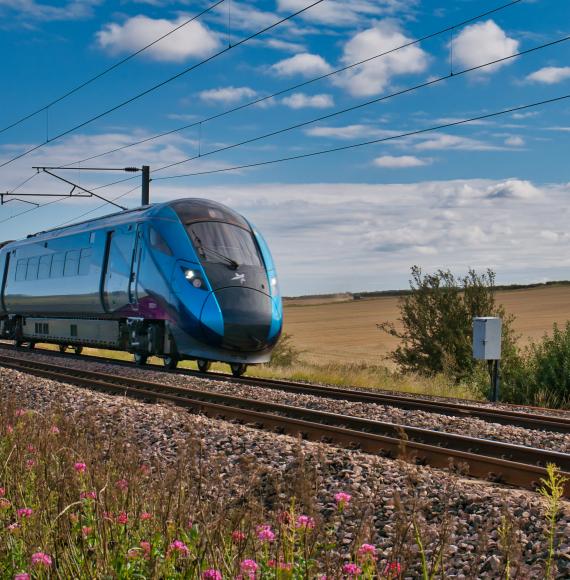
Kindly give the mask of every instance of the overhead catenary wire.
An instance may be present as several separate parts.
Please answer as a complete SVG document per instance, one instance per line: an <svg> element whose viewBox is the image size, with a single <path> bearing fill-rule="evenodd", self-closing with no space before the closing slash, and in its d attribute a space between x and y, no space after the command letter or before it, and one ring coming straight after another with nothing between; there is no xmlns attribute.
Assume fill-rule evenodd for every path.
<svg viewBox="0 0 570 580"><path fill-rule="evenodd" d="M517 106L502 110L448 123L438 125L385 137L333 148L270 160L262 161L224 168L201 171L190 173L154 178L154 181L220 173L256 167L307 158L348 150L395 140L466 124L512 113L536 107L563 101L570 98L570 94L569 94L524 105Z"/></svg>
<svg viewBox="0 0 570 580"><path fill-rule="evenodd" d="M48 111L49 108L79 91L132 59L182 28L214 9L227 0L219 0L192 17L186 20L163 35L120 60L87 80L82 82L73 88L36 110L1 128L0 129L0 134L14 127L44 111ZM49 135L46 127L46 134L48 136L46 140L49 141ZM49 119L46 116L46 125Z"/></svg>
<svg viewBox="0 0 570 580"><path fill-rule="evenodd" d="M285 88L268 95L251 100L221 112L191 123L118 147L109 150L65 165L65 167L86 162L98 158L165 137L203 124L273 99L289 92L302 88L311 84L331 77L361 65L446 33L485 17L520 3L523 0L514 0L512 1L446 27L405 43L397 47L374 55L359 61L354 62L326 73Z"/></svg>
<svg viewBox="0 0 570 580"><path fill-rule="evenodd" d="M416 91L423 88L441 83L447 80L454 79L466 74L515 58L527 55L533 52L565 42L570 41L570 35L565 37L540 45L479 65L444 75L404 89L342 109L305 121L276 130L229 145L195 155L157 168L154 173L211 155L237 148L244 145L249 144L293 130L297 129L369 106L399 96Z"/></svg>
<svg viewBox="0 0 570 580"><path fill-rule="evenodd" d="M155 84L150 87L96 115L58 134L46 141L28 149L21 153L0 164L0 168L4 167L42 147L98 120L145 96L183 76L222 55L248 42L319 4L326 0L316 0L307 6L287 16L240 40L233 44L222 49L210 56L190 66L160 82Z"/></svg>

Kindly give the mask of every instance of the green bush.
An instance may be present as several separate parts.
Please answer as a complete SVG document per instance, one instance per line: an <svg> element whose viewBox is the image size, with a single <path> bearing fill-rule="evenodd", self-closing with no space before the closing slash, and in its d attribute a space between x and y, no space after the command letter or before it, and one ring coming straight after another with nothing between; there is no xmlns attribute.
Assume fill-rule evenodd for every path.
<svg viewBox="0 0 570 580"><path fill-rule="evenodd" d="M400 333L392 323L379 324L379 328L398 338L401 344L388 356L404 371L430 376L444 374L456 382L470 381L482 371L472 355L472 319L478 316L497 316L502 319L503 327L502 345L503 363L507 368L518 365L518 355L516 347L516 338L512 329L514 317L507 315L503 307L495 302L495 273L490 270L482 274L470 269L465 277L456 278L450 271L439 270L432 274L424 274L419 266L414 266L411 270L412 278L410 282L411 292L399 300L400 321L404 329Z"/></svg>
<svg viewBox="0 0 570 580"><path fill-rule="evenodd" d="M555 323L551 335L545 334L540 342L531 344L525 352L517 369L508 369L503 378L503 399L513 403L540 405L551 407L570 407L570 321L561 329Z"/></svg>
<svg viewBox="0 0 570 580"><path fill-rule="evenodd" d="M292 342L292 336L285 333L281 335L281 336L278 342L272 351L270 364L271 366L288 367L298 363L301 352L295 348Z"/></svg>

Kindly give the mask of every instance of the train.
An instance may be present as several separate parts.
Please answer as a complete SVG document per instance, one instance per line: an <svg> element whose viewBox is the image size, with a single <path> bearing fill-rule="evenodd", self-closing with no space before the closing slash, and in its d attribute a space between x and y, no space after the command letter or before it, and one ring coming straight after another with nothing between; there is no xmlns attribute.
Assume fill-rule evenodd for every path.
<svg viewBox="0 0 570 580"><path fill-rule="evenodd" d="M136 364L144 365L151 356L161 357L166 367L173 369L183 360L195 360L200 371L207 372L213 362L229 363L233 375L241 376L249 365L267 363L282 331L283 310L275 265L267 243L257 228L244 217L229 207L211 200L187 198L144 206L71 225L29 235L26 239L0 243L0 337L31 348L40 343L59 345L60 350L73 349L79 353L85 347L132 352Z"/></svg>

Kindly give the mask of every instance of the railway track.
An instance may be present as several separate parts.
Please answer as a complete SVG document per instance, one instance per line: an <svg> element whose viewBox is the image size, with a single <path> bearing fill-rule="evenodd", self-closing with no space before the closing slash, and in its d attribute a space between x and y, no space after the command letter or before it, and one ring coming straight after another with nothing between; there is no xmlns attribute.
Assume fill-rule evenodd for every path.
<svg viewBox="0 0 570 580"><path fill-rule="evenodd" d="M498 408L493 408L448 401L431 400L415 397L379 392L369 392L354 388L331 387L300 382L252 377L234 377L233 375L216 372L203 373L185 369L170 371L158 365L149 365L149 370L160 372L177 373L203 378L220 379L238 384L242 384L317 396L362 403L372 403L391 406L409 410L416 410L453 416L478 418L490 422L521 427L528 429L539 429L563 433L570 433L570 418L566 417ZM43 350L42 354L75 358L80 360L91 359L109 364L132 367L132 363L105 357L79 355ZM11 345L0 343L0 350L9 351L17 350Z"/></svg>
<svg viewBox="0 0 570 580"><path fill-rule="evenodd" d="M561 453L482 439L342 415L293 406L266 402L187 387L176 387L155 382L82 369L69 368L54 364L0 354L0 365L38 376L114 394L127 395L151 402L168 402L200 412L212 417L236 420L264 428L370 452L396 458L407 458L419 464L448 469L451 464L458 468L465 466L469 475L484 479L533 489L546 474L546 463L555 463L565 474L570 476L570 455ZM570 484L564 493L570 498Z"/></svg>

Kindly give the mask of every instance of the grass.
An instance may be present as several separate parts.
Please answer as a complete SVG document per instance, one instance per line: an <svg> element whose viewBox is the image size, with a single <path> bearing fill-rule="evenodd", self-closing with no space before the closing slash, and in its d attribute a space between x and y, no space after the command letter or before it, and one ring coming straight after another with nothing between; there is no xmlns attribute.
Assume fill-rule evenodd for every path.
<svg viewBox="0 0 570 580"><path fill-rule="evenodd" d="M453 476L442 481L440 516L435 515L420 483L417 466L401 463L405 477L391 498L374 496L379 505L370 506L370 490L361 496L329 491L329 496L317 498L318 475L300 451L286 472L274 473L246 457L230 468L226 458L206 454L188 419L188 435L179 445L178 458L170 465L146 462L132 442L134 435L127 433L111 437L102 432L93 417L69 418L65 408L38 412L17 408L12 400L0 402L0 577L19 580L63 578L114 578L118 579L179 578L198 580L336 578L394 580L407 577L444 578L453 523L448 510L457 480ZM544 549L550 554L547 575L556 569L557 512L560 507L560 476L553 467L542 492L546 500ZM384 532L390 540L386 553L371 543L372 515L380 512L390 498L395 512L393 530ZM516 535L510 534L509 547L498 550L504 568L516 567ZM479 578L480 560L476 560L467 578Z"/></svg>

